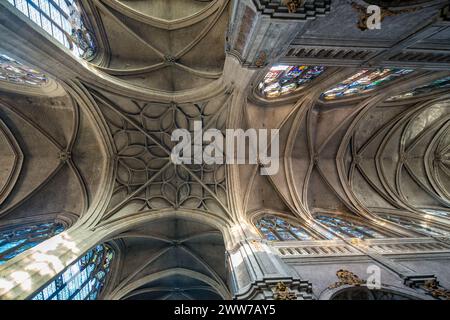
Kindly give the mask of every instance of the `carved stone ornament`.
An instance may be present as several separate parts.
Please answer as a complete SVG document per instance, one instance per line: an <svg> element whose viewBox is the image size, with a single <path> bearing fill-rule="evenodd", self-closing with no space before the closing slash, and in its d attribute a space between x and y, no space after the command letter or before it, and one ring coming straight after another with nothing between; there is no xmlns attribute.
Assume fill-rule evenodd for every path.
<svg viewBox="0 0 450 320"><path fill-rule="evenodd" d="M366 283L366 281L361 279L356 275L350 271L341 269L336 272L336 276L338 277L339 281L329 286L328 288L331 289L337 288L344 285L357 286L358 286L362 285Z"/></svg>
<svg viewBox="0 0 450 320"><path fill-rule="evenodd" d="M267 60L267 56L266 52L262 51L260 53L255 61L255 66L258 67L262 67L266 65Z"/></svg>
<svg viewBox="0 0 450 320"><path fill-rule="evenodd" d="M296 300L297 298L295 292L293 292L282 282L278 282L274 290L274 299L277 300Z"/></svg>
<svg viewBox="0 0 450 320"><path fill-rule="evenodd" d="M288 8L289 13L295 13L299 7L300 8L303 5L304 1L305 0L283 0L284 5Z"/></svg>
<svg viewBox="0 0 450 320"><path fill-rule="evenodd" d="M447 290L439 285L438 281L435 280L431 280L424 283L423 288L426 292L435 298L438 299L450 300L450 291Z"/></svg>

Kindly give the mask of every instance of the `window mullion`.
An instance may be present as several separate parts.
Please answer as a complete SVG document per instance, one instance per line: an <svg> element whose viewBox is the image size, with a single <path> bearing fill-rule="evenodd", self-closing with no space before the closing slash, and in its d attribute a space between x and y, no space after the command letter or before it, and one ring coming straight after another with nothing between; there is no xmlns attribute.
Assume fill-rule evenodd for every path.
<svg viewBox="0 0 450 320"><path fill-rule="evenodd" d="M53 281L54 283L55 281L55 288L56 286L56 281L58 277L61 277L63 284L61 287L57 288L53 294L49 296L49 300L59 293L65 288L66 288L69 283L83 271L87 268L89 264L84 267L80 267L79 271L74 274L66 281L64 281L63 276L63 274L73 265L71 265L64 269L64 271L60 272ZM78 260L75 262L77 263L80 261Z"/></svg>
<svg viewBox="0 0 450 320"><path fill-rule="evenodd" d="M268 230L272 230L271 231L278 239L278 240L282 241L284 240L276 230L276 228L271 228Z"/></svg>
<svg viewBox="0 0 450 320"><path fill-rule="evenodd" d="M32 242L27 240L22 243L18 244L18 245L13 247L9 249L8 249L0 254L0 259L1 259L6 256L12 252L17 251L22 247L30 242ZM18 240L20 240L19 238Z"/></svg>
<svg viewBox="0 0 450 320"><path fill-rule="evenodd" d="M60 14L64 16L64 18L68 19L69 17L61 8L54 0L48 0L48 2L52 4L60 13ZM63 1L65 0L60 0Z"/></svg>

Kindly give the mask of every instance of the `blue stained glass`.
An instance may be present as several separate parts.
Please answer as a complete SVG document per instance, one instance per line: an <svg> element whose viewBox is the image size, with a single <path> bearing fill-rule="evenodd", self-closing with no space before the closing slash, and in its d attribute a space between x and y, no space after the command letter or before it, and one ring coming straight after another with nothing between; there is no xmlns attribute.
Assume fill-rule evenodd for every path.
<svg viewBox="0 0 450 320"><path fill-rule="evenodd" d="M64 230L64 226L59 223L52 222L50 223L41 223L34 225L24 225L3 229L5 230L0 230L0 260L2 264L23 252L56 235Z"/></svg>
<svg viewBox="0 0 450 320"><path fill-rule="evenodd" d="M40 299L38 300L42 300L44 297L43 293L39 293L38 296Z"/></svg>
<svg viewBox="0 0 450 320"><path fill-rule="evenodd" d="M360 239L367 238L384 238L384 236L371 228L367 226L360 225L352 221L347 220L332 216L320 215L316 216L316 220L329 227L333 231L343 237L360 238Z"/></svg>
<svg viewBox="0 0 450 320"><path fill-rule="evenodd" d="M42 300L45 300L49 298L56 290L56 286L54 282L52 282L49 286L44 289L40 294L39 292L39 298L40 296Z"/></svg>
<svg viewBox="0 0 450 320"><path fill-rule="evenodd" d="M88 251L84 256L80 258L59 275L48 285L39 292L34 295L33 300L83 300L96 299L103 288L110 270L112 259L113 261L114 253L107 245L99 245Z"/></svg>
<svg viewBox="0 0 450 320"><path fill-rule="evenodd" d="M279 217L273 216L265 216L256 221L256 226L267 240L274 241L304 240L310 240L313 238L299 225L294 225Z"/></svg>
<svg viewBox="0 0 450 320"><path fill-rule="evenodd" d="M263 80L258 87L260 93L267 98L273 98L290 94L303 88L308 83L313 80L325 71L325 67L320 66L290 65L274 65L265 76Z"/></svg>
<svg viewBox="0 0 450 320"><path fill-rule="evenodd" d="M106 276L105 272L101 271L100 270L97 274L97 278L100 280L104 277Z"/></svg>
<svg viewBox="0 0 450 320"><path fill-rule="evenodd" d="M39 11L34 8L33 6L29 5L29 16L32 21L38 24L42 23L41 22L40 19L40 15Z"/></svg>
<svg viewBox="0 0 450 320"><path fill-rule="evenodd" d="M410 98L413 97L423 95L439 90L447 88L450 88L450 75L449 77L445 77L434 81L426 85L420 86L413 89L412 90L398 95L392 96L388 99L388 101L392 101Z"/></svg>
<svg viewBox="0 0 450 320"><path fill-rule="evenodd" d="M48 1L49 0L39 0L39 5L43 12L48 16L50 16L50 5Z"/></svg>
<svg viewBox="0 0 450 320"><path fill-rule="evenodd" d="M25 14L28 15L28 12L26 0L15 0L15 5L17 8L18 9Z"/></svg>
<svg viewBox="0 0 450 320"><path fill-rule="evenodd" d="M450 217L450 212L448 211L441 210L427 209L422 209L422 211L428 214L430 214L436 216L446 217Z"/></svg>
<svg viewBox="0 0 450 320"><path fill-rule="evenodd" d="M27 0L14 0L16 1L9 0L11 3L32 21L56 39L60 43L81 57L88 59L94 55L96 50L93 36L87 29L84 23L79 5L74 0L53 0L53 3L46 0Z"/></svg>
<svg viewBox="0 0 450 320"><path fill-rule="evenodd" d="M278 240L278 239L274 234L270 232L266 232L265 234L264 232L264 236L265 236L267 240L272 241Z"/></svg>
<svg viewBox="0 0 450 320"><path fill-rule="evenodd" d="M446 236L446 237L450 236L450 231L444 230L427 224L427 223L406 218L397 216L387 215L380 216L385 219L398 224L406 228L423 233L430 236Z"/></svg>
<svg viewBox="0 0 450 320"><path fill-rule="evenodd" d="M296 238L288 232L287 231L283 231L277 230L278 231L277 233L281 236L282 240L296 240Z"/></svg>
<svg viewBox="0 0 450 320"><path fill-rule="evenodd" d="M381 69L373 71L373 70L364 69L343 81L325 92L321 96L323 100L332 100L344 97L349 97L354 95L367 93L404 75L411 73L414 70L408 69Z"/></svg>
<svg viewBox="0 0 450 320"><path fill-rule="evenodd" d="M27 239L19 239L21 240L13 241L6 243L0 247L0 253L2 253L15 247L18 246L23 243L27 241Z"/></svg>
<svg viewBox="0 0 450 320"><path fill-rule="evenodd" d="M35 246L39 243L36 242L28 242L19 248L15 250L9 254L3 256L3 258L5 258L7 260L11 259L17 255Z"/></svg>

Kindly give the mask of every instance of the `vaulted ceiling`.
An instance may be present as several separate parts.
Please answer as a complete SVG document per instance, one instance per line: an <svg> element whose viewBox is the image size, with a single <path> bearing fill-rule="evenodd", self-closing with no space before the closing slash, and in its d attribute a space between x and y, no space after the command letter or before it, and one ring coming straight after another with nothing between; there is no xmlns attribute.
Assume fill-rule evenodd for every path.
<svg viewBox="0 0 450 320"><path fill-rule="evenodd" d="M80 216L89 206L89 199L95 198L95 182L105 155L114 167L114 184L101 219L115 219L141 211L183 208L208 212L226 219L245 213L266 209L289 211L307 220L316 210L327 210L371 216L385 210L403 210L419 214L421 208L448 206L448 104L444 96L393 102L386 101L389 91L396 92L390 87L356 99L332 102L321 101L317 95L355 71L351 69L333 67L300 94L280 102L256 101L250 91L248 102L230 89L234 81L232 68L224 68L226 36L231 12L230 1L126 1L96 0L83 3L97 37L98 55L92 62L99 78L111 81L111 87L94 83L91 79L81 80L82 91L89 96L103 122L110 145L109 152L95 152L95 142L78 142L80 138L85 140L93 135L79 104L66 95L55 98L9 98L7 94L2 105L11 118L3 119L2 126L5 171L2 186L2 211L5 215L58 176L57 172L66 172L67 191L52 196L53 204L64 202L63 208L44 207L47 212L68 211ZM281 128L282 166L278 175L267 177L258 176L257 166L241 166L238 170L240 179L227 182L226 165L173 165L169 158L174 142L170 141L171 132L179 127L192 131L195 120L202 121L204 128L217 128L223 131L226 127ZM369 34L355 28L354 19L355 11L346 10L351 17L346 24L348 40L360 41L363 35L370 42L381 44L379 37L397 37L407 31L396 28L394 33L374 31ZM308 23L308 29L299 32L288 48L289 53L297 44L330 35L329 25L319 18ZM400 82L405 90L433 77L432 73L417 72ZM162 96L158 99L144 99L123 92L128 88L149 90ZM212 82L225 83L220 90L205 96L200 89ZM171 102L164 93L178 93L186 90L194 93L190 97ZM10 133L13 121L25 123L13 125L21 130L37 130L38 134L24 133L21 141L17 141L18 132ZM338 7L333 7L326 20L344 19ZM435 7L420 8L422 19L435 13ZM236 198L228 186L237 182L242 193ZM397 25L396 18L414 23L406 13L392 19L389 25ZM88 166L89 161L100 164L96 170ZM247 78L255 82L263 71ZM123 88L119 94L112 88L119 84ZM29 103L39 115L29 114ZM79 198L78 191L83 201L70 201L70 197ZM16 181L20 183L10 195ZM66 201L55 200L63 195ZM230 106L233 99L238 106ZM447 33L441 28L441 37Z"/></svg>
<svg viewBox="0 0 450 320"><path fill-rule="evenodd" d="M178 218L164 218L117 235L114 238L120 249L121 254L115 263L120 264L119 273L109 287L107 295L113 299L227 299L231 296L226 284L227 278L225 267L224 243L220 231L202 223Z"/></svg>
<svg viewBox="0 0 450 320"><path fill-rule="evenodd" d="M0 201L0 216L5 223L10 220L17 221L23 219L32 221L39 218L47 220L55 216L66 216L70 225L87 211L96 193L105 163L101 155L95 151L101 148L91 122L80 109L73 99L66 95L54 97L36 96L26 96L3 93L0 102L1 112L0 133L1 131L2 191ZM93 161L97 166L92 166Z"/></svg>
<svg viewBox="0 0 450 320"><path fill-rule="evenodd" d="M70 60L63 51L40 35L14 50L14 44L20 43L22 29L14 33L3 25L0 30L5 38L0 47L26 62L26 46L38 46L39 40L49 44L28 59L62 84L65 91L54 97L1 92L0 104L0 221L7 222L42 215L67 214L92 229L103 228L147 215L157 218L156 222L144 222L108 236L124 255L120 260L124 266L109 294L115 298L170 298L228 297L223 251L230 238L222 232L234 224L243 223L259 212L284 212L309 223L317 211L351 215L374 223L381 221L378 214L395 212L449 227L444 219L425 215L423 209L449 210L450 202L450 98L448 90L392 102L388 98L450 74L448 70L432 71L435 61L397 81L361 96L329 102L320 98L321 93L353 74L367 61L384 66L410 27L418 27L419 21L409 14L393 17L388 26L394 32L358 30L356 12L347 10L345 14L336 6L323 10L326 15L306 22L291 21L289 39L276 36L285 26L279 21L272 23L267 14L257 15L262 24L242 25L234 10L233 1L158 0L148 1L84 0L84 5L97 40L98 54L90 63ZM174 144L170 137L173 130L183 128L193 132L193 121L201 121L203 129L216 128L223 133L226 128L280 128L280 171L274 176L260 176L259 165L174 165L169 158ZM329 65L328 70L304 89L287 98L270 100L255 96L254 89L271 64L280 62L300 64L312 63ZM442 23L433 38L425 37L409 49L429 51L429 44L438 39L449 39L450 25ZM426 7L419 15L425 20L439 12L435 7ZM348 48L322 50L321 45L334 46L342 39ZM387 224L397 234L409 236L415 233ZM444 66L447 62L446 44L442 44L440 60ZM281 38L285 42L275 49L280 53L275 59L270 51ZM237 43L242 45L241 56L228 47ZM414 65L415 61L399 58L401 66ZM365 47L358 53L357 43L363 40ZM254 65L253 56L259 57L260 65ZM317 50L304 50L308 46L317 46Z"/></svg>
<svg viewBox="0 0 450 320"><path fill-rule="evenodd" d="M221 76L225 58L225 35L230 14L228 0L212 1L121 1L100 0L90 3L100 19L95 22L102 31L99 44L103 50L103 55L107 57L96 68L122 81L141 87L170 92L186 90L206 85Z"/></svg>
<svg viewBox="0 0 450 320"><path fill-rule="evenodd" d="M281 127L282 168L278 175L269 177L268 181L262 182L265 178L254 176L255 181L248 188L250 195L248 199L249 211L255 211L267 206L274 210L294 211L306 218L316 211L331 211L356 214L370 218L372 214L393 210L413 212L419 216L424 214L420 209L448 207L448 142L449 136L448 127L450 114L447 90L437 94L397 100L388 99L396 93L406 91L443 75L416 72L392 85L362 96L327 102L317 96L316 86L302 91L295 103L279 102L277 106L260 108L256 102L248 102L247 113L249 127ZM330 87L324 82L336 80L336 74L345 77L345 71L330 71L316 80L316 85ZM264 199L275 197L285 203L284 209L277 201L269 203ZM277 191L269 195L261 190L273 185Z"/></svg>

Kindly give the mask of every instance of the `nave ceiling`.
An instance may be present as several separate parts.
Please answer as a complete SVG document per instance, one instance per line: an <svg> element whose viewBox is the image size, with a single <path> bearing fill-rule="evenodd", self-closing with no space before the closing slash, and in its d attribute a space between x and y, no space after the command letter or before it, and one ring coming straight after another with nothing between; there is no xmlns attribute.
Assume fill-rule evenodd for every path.
<svg viewBox="0 0 450 320"><path fill-rule="evenodd" d="M420 233L383 219L383 215L394 214L422 221L450 230L449 219L428 214L424 210L449 211L450 197L450 98L448 89L404 99L388 100L393 96L450 75L448 70L432 70L434 66L415 69L417 63L397 56L398 67L413 68L413 72L365 94L331 101L324 100L320 95L364 67L379 67L392 57L398 43L408 30L418 28L420 22L407 14L392 17L390 39L382 39L378 32L362 31L356 27L357 11L347 11L346 16L333 6L326 13L297 26L297 33L286 38L276 38L279 20L257 36L239 21L232 21L239 11L232 0L198 1L192 0L150 1L82 0L97 42L97 55L88 62L65 57L68 53L53 44L41 49L27 61L26 56L44 36L13 49L20 36L4 41L4 50L24 63L28 62L59 82L58 95L50 97L4 89L0 98L0 164L0 225L14 223L20 220L56 216L72 225L112 231L101 239L113 243L121 254L122 270L107 294L114 298L230 298L223 251L237 245L232 232L252 238L259 236L252 220L262 213L282 213L300 221L320 234L322 225L314 226L314 216L321 212L346 216L360 222L386 229L394 237L419 237ZM201 121L203 129L216 128L223 134L227 128L280 129L280 171L274 176L260 176L260 165L174 165L169 158L174 142L169 139L173 130L183 128L193 133L193 121ZM271 100L256 94L258 83L271 66L278 63L326 65L326 70L306 87L289 96ZM331 51L348 28L347 47L353 46L364 37L366 47L374 46L371 55L361 55L349 62L344 59L356 48L349 48L338 63L320 49L325 42ZM427 51L436 40L449 39L450 25L442 23L434 34L402 49ZM275 59L270 51L261 65L255 65L254 57L281 39L286 40ZM420 10L420 16L425 20L436 14L436 6ZM339 19L346 27L333 35L329 29ZM245 42L241 53L233 50L234 41ZM442 44L441 61L447 64L446 45ZM318 47L316 51L295 51L307 46ZM14 34L2 25L3 36ZM191 288L184 291L167 288Z"/></svg>
<svg viewBox="0 0 450 320"><path fill-rule="evenodd" d="M187 90L203 86L220 77L225 59L224 49L225 45L224 36L226 32L230 8L228 0L210 1L107 1L93 1L90 5L99 18L96 22L98 29L103 30L99 43L103 50L103 60L97 65L98 69L124 82L140 87L169 92Z"/></svg>

